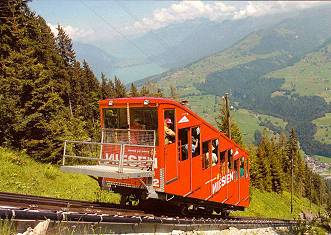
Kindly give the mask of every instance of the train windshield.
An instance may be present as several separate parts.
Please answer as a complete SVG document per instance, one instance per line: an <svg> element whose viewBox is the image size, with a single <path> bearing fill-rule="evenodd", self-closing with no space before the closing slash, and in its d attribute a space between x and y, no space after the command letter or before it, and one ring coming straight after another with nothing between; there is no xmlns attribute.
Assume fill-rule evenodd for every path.
<svg viewBox="0 0 331 235"><path fill-rule="evenodd" d="M103 110L104 120L104 128L117 129L132 129L153 130L157 130L158 125L157 110L156 108L129 108L129 114L127 108L106 108Z"/></svg>

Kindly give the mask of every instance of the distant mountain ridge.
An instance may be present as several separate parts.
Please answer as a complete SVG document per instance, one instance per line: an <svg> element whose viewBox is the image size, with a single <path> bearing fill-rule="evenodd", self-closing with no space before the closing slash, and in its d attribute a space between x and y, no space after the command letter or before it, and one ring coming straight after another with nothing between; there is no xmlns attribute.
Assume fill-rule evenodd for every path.
<svg viewBox="0 0 331 235"><path fill-rule="evenodd" d="M171 69L180 67L195 61L211 54L221 51L230 46L251 32L261 29L281 21L282 19L290 17L288 13L271 17L264 16L259 18L253 17L241 20L213 21L206 18L200 18L172 24L165 27L150 31L140 36L126 40L103 43L103 50L109 52L116 57L122 59L122 62L115 66L115 70L120 67L123 68L122 64L129 65L123 70L136 70L135 74L140 73L142 68L138 70L134 68L138 64L143 67L146 64L146 72L154 66L161 67L164 69ZM134 78L122 78L125 80L134 80ZM155 71L150 71L150 74L155 74Z"/></svg>

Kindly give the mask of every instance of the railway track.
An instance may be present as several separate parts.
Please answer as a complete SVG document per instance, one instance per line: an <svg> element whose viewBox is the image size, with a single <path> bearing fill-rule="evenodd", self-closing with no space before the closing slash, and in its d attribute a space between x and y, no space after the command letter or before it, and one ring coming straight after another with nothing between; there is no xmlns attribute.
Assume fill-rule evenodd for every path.
<svg viewBox="0 0 331 235"><path fill-rule="evenodd" d="M204 216L198 217L166 216L157 216L132 206L124 206L115 204L99 203L94 203L83 201L70 200L36 196L15 194L13 193L0 193L0 219L28 220L42 220L49 219L53 221L74 221L94 223L123 224L151 224L174 225L211 225L224 228L232 227L241 228L276 227L291 227L296 225L298 221L273 219L243 217L230 217L225 219L215 215L205 218Z"/></svg>

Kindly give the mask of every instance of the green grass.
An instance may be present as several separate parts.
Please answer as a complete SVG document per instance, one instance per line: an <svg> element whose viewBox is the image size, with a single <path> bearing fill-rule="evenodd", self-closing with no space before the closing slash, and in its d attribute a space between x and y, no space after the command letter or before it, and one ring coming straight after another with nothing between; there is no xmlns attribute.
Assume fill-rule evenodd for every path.
<svg viewBox="0 0 331 235"><path fill-rule="evenodd" d="M119 202L120 196L116 194L105 191L100 191L99 187L97 182L88 176L77 174L72 174L61 172L58 166L47 164L38 163L25 154L3 148L0 148L0 191L42 196L79 200L111 202Z"/></svg>
<svg viewBox="0 0 331 235"><path fill-rule="evenodd" d="M329 56L331 51L331 43L329 45L317 51L311 53L302 58L299 62L291 66L269 73L266 77L280 78L284 78L286 82L282 85L282 89L290 90L294 89L296 94L297 93L302 96L306 95L311 96L317 95L323 97L327 102L331 102L331 61Z"/></svg>
<svg viewBox="0 0 331 235"><path fill-rule="evenodd" d="M298 218L301 212L311 212L316 215L319 211L319 207L313 203L310 208L310 203L308 199L304 198L299 198L294 195L293 202L293 214L291 214L290 209L290 200L291 196L289 192L284 192L279 194L272 192L263 192L259 190L252 188L252 193L250 207L243 212L233 212L232 215L240 216L265 217L274 218L293 219ZM322 214L326 211L321 210Z"/></svg>
<svg viewBox="0 0 331 235"><path fill-rule="evenodd" d="M314 136L315 139L323 143L327 144L331 144L331 113L325 113L327 114L323 117L313 120L313 122L316 126L317 127L317 131Z"/></svg>
<svg viewBox="0 0 331 235"><path fill-rule="evenodd" d="M313 157L318 159L320 162L327 163L331 163L331 156L329 157L322 156L316 155L313 156Z"/></svg>
<svg viewBox="0 0 331 235"><path fill-rule="evenodd" d="M280 127L284 129L287 123L285 122L281 119L266 115L254 113L248 110L244 109L239 109L231 113L233 118L239 126L239 127L242 132L245 144L246 143L251 143L254 139L254 134L256 130L258 130L262 132L265 127L260 125L261 122L265 122L269 120L273 125Z"/></svg>

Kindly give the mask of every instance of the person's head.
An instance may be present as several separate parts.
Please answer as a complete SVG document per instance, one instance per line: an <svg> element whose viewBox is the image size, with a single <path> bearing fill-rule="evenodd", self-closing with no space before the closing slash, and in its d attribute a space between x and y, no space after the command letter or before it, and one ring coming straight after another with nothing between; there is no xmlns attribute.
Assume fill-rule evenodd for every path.
<svg viewBox="0 0 331 235"><path fill-rule="evenodd" d="M173 124L172 123L172 122L170 118L166 118L165 121L165 125L167 125L168 127Z"/></svg>
<svg viewBox="0 0 331 235"><path fill-rule="evenodd" d="M133 124L134 128L138 128L138 129L142 127L142 122L140 118L134 118Z"/></svg>

